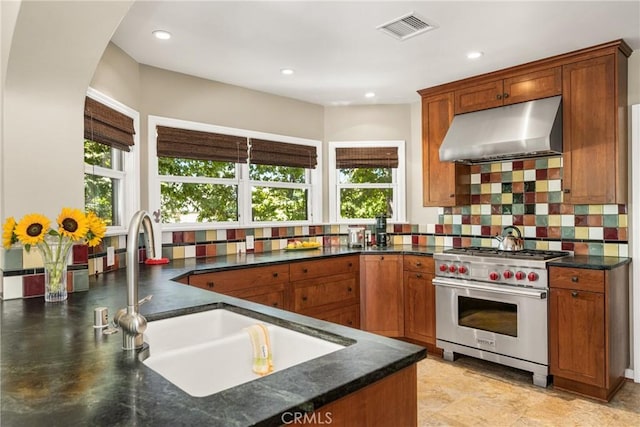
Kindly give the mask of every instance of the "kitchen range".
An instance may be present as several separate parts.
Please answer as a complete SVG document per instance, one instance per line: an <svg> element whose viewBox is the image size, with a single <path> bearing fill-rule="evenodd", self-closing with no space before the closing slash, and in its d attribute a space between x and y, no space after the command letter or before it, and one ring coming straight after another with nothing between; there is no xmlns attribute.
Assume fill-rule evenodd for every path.
<svg viewBox="0 0 640 427"><path fill-rule="evenodd" d="M444 350L443 358L453 361L455 352L533 372L533 384L547 387L549 368L547 323L549 283L546 263L567 256L570 252L531 250L502 250L486 247L452 248L434 255L436 272L433 284L436 288L436 345Z"/></svg>

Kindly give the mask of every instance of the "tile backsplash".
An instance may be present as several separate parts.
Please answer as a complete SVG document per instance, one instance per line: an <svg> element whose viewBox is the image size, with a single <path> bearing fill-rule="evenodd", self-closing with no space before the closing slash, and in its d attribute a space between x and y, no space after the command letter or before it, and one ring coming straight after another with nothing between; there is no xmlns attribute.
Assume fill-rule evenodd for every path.
<svg viewBox="0 0 640 427"><path fill-rule="evenodd" d="M531 160L506 161L472 166L470 206L438 208L438 221L434 224L387 224L391 243L397 245L432 246L495 246L498 242L492 237L501 234L505 226L513 225L521 229L526 249L555 250L568 250L581 255L628 257L628 214L626 205L571 205L563 203L562 182L562 157L553 157ZM170 259L201 258L245 252L260 253L283 249L292 239L316 241L325 246L347 245L347 225L324 225L289 227L265 227L162 232L162 256ZM72 290L88 290L88 276L126 267L126 236L111 236L106 238L94 249L79 244L74 247L70 270ZM3 299L39 296L43 294L40 278L43 274L41 261L18 247L5 251ZM106 248L112 246L115 250L114 264L107 265ZM253 236L254 248L246 250L247 236ZM140 260L146 260L146 251L140 248ZM374 226L366 225L372 232Z"/></svg>

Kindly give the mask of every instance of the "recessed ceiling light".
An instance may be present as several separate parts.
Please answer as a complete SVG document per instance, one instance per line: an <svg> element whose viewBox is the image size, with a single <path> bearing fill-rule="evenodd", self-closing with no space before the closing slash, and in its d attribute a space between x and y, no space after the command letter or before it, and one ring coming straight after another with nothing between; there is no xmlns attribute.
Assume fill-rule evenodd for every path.
<svg viewBox="0 0 640 427"><path fill-rule="evenodd" d="M368 92L363 95L367 98L371 98L375 97L375 93L373 92Z"/></svg>
<svg viewBox="0 0 640 427"><path fill-rule="evenodd" d="M156 30L151 33L158 39L165 40L167 40L171 38L171 33L167 32L169 31L160 30Z"/></svg>
<svg viewBox="0 0 640 427"><path fill-rule="evenodd" d="M286 75L290 75L294 74L294 70L289 68L284 68L280 70L281 74Z"/></svg>
<svg viewBox="0 0 640 427"><path fill-rule="evenodd" d="M483 57L483 52L478 51L468 52L467 57L469 59L476 59L481 57L482 55Z"/></svg>

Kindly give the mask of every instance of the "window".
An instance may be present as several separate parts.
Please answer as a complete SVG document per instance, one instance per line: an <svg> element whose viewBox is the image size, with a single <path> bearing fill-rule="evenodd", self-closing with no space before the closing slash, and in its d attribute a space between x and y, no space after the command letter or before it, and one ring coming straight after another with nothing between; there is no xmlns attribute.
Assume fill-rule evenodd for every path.
<svg viewBox="0 0 640 427"><path fill-rule="evenodd" d="M206 228L203 224L222 226L240 226L256 224L306 224L319 217L321 190L317 167L319 142L159 117L149 116L150 149L149 162L152 182L150 190L150 205L152 210L160 209L164 230Z"/></svg>
<svg viewBox="0 0 640 427"><path fill-rule="evenodd" d="M332 222L353 223L371 222L377 215L387 214L391 222L401 222L405 220L405 178L404 141L361 141L359 142L329 142L329 151L330 218Z"/></svg>
<svg viewBox="0 0 640 427"><path fill-rule="evenodd" d="M85 99L84 154L84 178L85 210L94 212L107 223L109 235L126 232L127 221L138 208L138 155L137 143L139 139L135 131L138 126L139 116L137 112L90 88Z"/></svg>

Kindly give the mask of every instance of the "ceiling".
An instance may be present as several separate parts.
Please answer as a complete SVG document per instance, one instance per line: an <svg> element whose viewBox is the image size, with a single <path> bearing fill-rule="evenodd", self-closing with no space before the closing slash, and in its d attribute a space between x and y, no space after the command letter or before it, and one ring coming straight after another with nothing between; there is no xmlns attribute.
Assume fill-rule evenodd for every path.
<svg viewBox="0 0 640 427"><path fill-rule="evenodd" d="M416 90L622 38L634 49L640 49L640 1L507 1L497 2L417 1L139 1L134 4L111 40L139 63L326 106L344 105L405 103L419 101ZM412 12L438 28L401 41L375 28ZM171 40L158 40L150 34L158 28L172 33ZM472 61L465 56L471 51L482 51L485 55ZM295 74L287 76L280 74L283 68L292 68ZM365 98L365 92L374 92L376 96Z"/></svg>

